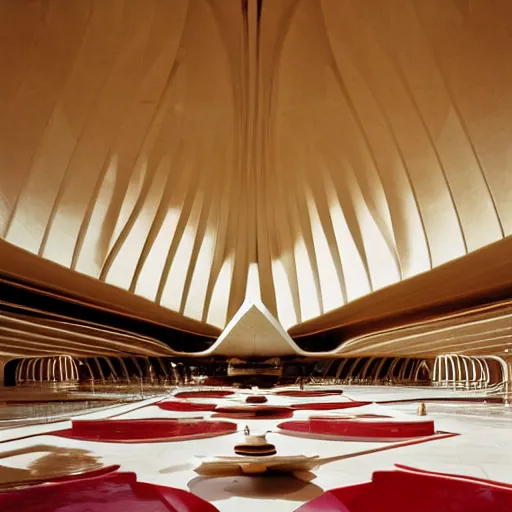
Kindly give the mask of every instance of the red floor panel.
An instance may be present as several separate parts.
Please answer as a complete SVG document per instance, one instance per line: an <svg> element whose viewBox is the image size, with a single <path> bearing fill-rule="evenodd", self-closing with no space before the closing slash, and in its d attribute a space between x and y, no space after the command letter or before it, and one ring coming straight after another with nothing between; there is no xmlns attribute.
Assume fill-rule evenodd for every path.
<svg viewBox="0 0 512 512"><path fill-rule="evenodd" d="M46 484L30 487L20 490L0 493L0 511L5 512L141 512L217 512L217 508L187 491L137 482L135 473L119 473L115 472L106 475L76 479L72 481Z"/></svg>
<svg viewBox="0 0 512 512"><path fill-rule="evenodd" d="M297 512L428 512L510 512L512 508L512 486L505 484L455 475L446 475L419 471L413 469L405 471L380 471L373 474L372 481L366 484L334 489L300 507Z"/></svg>
<svg viewBox="0 0 512 512"><path fill-rule="evenodd" d="M233 423L224 421L191 421L168 419L143 419L135 420L73 420L71 429L53 432L55 435L82 440L110 442L145 442L212 437L237 431L237 425Z"/></svg>
<svg viewBox="0 0 512 512"><path fill-rule="evenodd" d="M277 427L286 432L295 432L299 434L309 434L331 436L337 436L341 438L372 439L399 439L428 436L435 434L434 422L430 420L420 421L390 421L385 419L379 420L332 418L310 418L309 420L301 421L290 421L279 424Z"/></svg>

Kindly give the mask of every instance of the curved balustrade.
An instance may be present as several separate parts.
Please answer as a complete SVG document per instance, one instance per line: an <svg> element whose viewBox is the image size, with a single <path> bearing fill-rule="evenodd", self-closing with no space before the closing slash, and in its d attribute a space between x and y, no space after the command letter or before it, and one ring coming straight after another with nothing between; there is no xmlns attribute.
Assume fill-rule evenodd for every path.
<svg viewBox="0 0 512 512"><path fill-rule="evenodd" d="M97 384L135 384L139 383L152 384L184 385L192 383L194 378L190 366L181 362L173 362L170 358L156 357L122 357L110 356L79 358L66 355L58 355L50 357L27 358L12 361L13 367L11 381L18 384L45 382L80 382Z"/></svg>
<svg viewBox="0 0 512 512"><path fill-rule="evenodd" d="M427 361L423 359L400 357L396 358L388 357L358 357L356 358L345 358L333 361L327 365L324 378L332 377L339 380L339 384L358 385L422 385L429 384L432 378L432 374L430 366Z"/></svg>
<svg viewBox="0 0 512 512"><path fill-rule="evenodd" d="M501 359L494 356L483 356L479 357L454 354L445 354L437 357L434 362L432 383L436 386L447 387L451 387L455 389L489 389L494 386L507 380L505 372L500 364Z"/></svg>
<svg viewBox="0 0 512 512"><path fill-rule="evenodd" d="M79 379L79 373L77 359L70 356L63 355L59 356L34 358L30 359L22 359L18 365L16 372L16 383L50 382L77 382Z"/></svg>

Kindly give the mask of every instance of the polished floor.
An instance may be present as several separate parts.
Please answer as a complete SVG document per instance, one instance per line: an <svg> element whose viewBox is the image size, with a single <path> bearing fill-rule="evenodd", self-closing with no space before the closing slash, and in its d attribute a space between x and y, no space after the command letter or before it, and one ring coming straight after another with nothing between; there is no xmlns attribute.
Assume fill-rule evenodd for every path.
<svg viewBox="0 0 512 512"><path fill-rule="evenodd" d="M266 511L293 511L301 504L332 488L369 480L373 471L403 464L422 469L461 474L512 483L512 444L509 439L512 426L512 409L502 405L464 400L484 397L483 393L458 392L431 388L404 388L343 386L344 393L338 396L315 398L314 401L352 400L376 402L359 409L358 413L372 413L412 419L417 417L418 402L425 401L429 418L435 421L436 431L460 435L413 444L399 442L330 440L296 437L279 433L277 426L282 420L259 420L233 419L238 425L239 432L214 438L148 443L119 443L87 442L55 436L52 432L70 427L69 420L48 424L28 425L0 430L0 483L4 485L30 470L40 476L55 471L56 464L73 469L101 464L121 464L121 470L136 472L139 480L185 489L211 502L221 511L260 510L264 506ZM233 455L233 446L242 439L242 431L247 424L253 432L271 431L266 437L276 446L279 455L316 455L335 459L310 472L299 472L292 475L244 476L203 476L194 471L199 464L199 456ZM104 407L79 416L88 419L113 417L120 419L210 417L211 412L175 412L162 410L154 405L167 396L160 395L146 400ZM230 405L241 404L250 390L230 397L213 399L203 398L197 402ZM304 401L304 398L289 399L281 396L269 395L267 404L276 405ZM308 418L312 411L295 411L294 418ZM314 411L316 416L326 411Z"/></svg>

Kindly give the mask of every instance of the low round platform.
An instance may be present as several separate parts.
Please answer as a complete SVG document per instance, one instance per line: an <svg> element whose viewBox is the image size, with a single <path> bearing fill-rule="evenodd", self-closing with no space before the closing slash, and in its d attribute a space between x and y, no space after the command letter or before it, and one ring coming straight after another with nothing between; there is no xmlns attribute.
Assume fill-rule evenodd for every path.
<svg viewBox="0 0 512 512"><path fill-rule="evenodd" d="M86 441L128 443L190 440L217 436L235 432L238 426L234 423L225 421L186 421L171 419L141 419L139 420L73 420L71 429L56 431L53 435Z"/></svg>
<svg viewBox="0 0 512 512"><path fill-rule="evenodd" d="M353 418L347 419L341 418L311 418L305 421L290 421L279 424L278 428L281 432L295 434L300 436L322 438L333 440L342 440L346 439L376 441L394 441L413 438L430 436L435 434L434 424L433 420L415 421L393 421L388 419L372 418Z"/></svg>

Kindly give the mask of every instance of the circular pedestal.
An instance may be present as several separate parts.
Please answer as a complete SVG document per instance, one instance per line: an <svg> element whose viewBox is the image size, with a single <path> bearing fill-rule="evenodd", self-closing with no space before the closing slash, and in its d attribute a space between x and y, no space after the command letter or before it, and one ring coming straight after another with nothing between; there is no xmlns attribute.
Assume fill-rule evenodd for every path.
<svg viewBox="0 0 512 512"><path fill-rule="evenodd" d="M265 403L268 401L266 397L263 395L250 395L245 399L246 403L254 404L258 404Z"/></svg>
<svg viewBox="0 0 512 512"><path fill-rule="evenodd" d="M252 456L269 456L274 455L277 453L276 449L274 445L269 443L258 445L254 445L240 444L235 446L234 450L237 455Z"/></svg>

